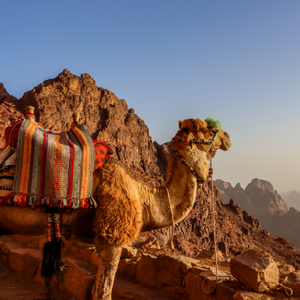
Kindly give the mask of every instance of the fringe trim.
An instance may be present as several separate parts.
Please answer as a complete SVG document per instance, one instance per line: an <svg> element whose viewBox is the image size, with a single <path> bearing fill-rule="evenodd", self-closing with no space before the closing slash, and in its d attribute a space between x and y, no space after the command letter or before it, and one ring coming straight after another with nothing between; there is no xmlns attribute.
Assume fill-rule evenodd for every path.
<svg viewBox="0 0 300 300"><path fill-rule="evenodd" d="M0 198L0 205L24 206L37 206L42 205L50 207L67 208L73 209L82 208L82 209L87 208L97 208L97 204L93 197L83 199L71 198L68 199L64 198L51 197L42 195L27 195L10 193L6 197Z"/></svg>

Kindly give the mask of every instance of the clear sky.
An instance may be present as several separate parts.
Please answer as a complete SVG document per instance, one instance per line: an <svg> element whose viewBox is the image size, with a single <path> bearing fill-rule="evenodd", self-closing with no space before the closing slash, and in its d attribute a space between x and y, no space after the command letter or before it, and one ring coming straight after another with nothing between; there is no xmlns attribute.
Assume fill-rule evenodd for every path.
<svg viewBox="0 0 300 300"><path fill-rule="evenodd" d="M239 181L244 188L254 177L270 181L278 192L300 188L300 0L234 0L207 0L203 1L163 0L114 0L108 1L96 0L9 1L1 2L1 16L0 79L9 93L19 98L26 92L47 79L54 78L65 68L79 76L83 73L89 73L100 87L107 88L126 101L148 125L152 139L160 143L169 142L178 129L178 120L193 117L205 119L208 115L219 119L232 140L232 149L228 152L219 152L214 160L214 177L229 181L234 185Z"/></svg>

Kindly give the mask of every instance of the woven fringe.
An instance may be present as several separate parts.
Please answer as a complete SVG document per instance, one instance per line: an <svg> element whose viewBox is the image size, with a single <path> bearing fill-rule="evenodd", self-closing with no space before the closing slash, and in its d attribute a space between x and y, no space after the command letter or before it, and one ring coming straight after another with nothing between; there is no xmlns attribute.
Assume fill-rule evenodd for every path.
<svg viewBox="0 0 300 300"><path fill-rule="evenodd" d="M42 205L50 207L67 208L73 209L82 208L82 209L89 208L97 208L97 204L93 197L88 198L84 199L68 199L52 198L47 196L35 195L25 195L9 193L6 197L0 198L0 205L24 206L35 206Z"/></svg>

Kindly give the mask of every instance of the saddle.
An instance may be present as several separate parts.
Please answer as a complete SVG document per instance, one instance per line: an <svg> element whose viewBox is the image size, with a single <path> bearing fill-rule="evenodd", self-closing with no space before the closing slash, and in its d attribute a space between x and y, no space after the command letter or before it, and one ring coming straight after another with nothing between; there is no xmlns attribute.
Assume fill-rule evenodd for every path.
<svg viewBox="0 0 300 300"><path fill-rule="evenodd" d="M20 118L11 126L5 129L5 135L7 146L0 154L0 204L17 205L22 206L29 205L34 206L45 205L50 207L69 208L82 208L95 207L96 203L92 196L92 181L93 171L105 163L113 152L107 144L100 141L93 141L89 135L85 124L78 124L78 116L75 114L74 120L69 131L61 132L57 132L41 128L35 120L33 112L28 108L26 115L26 119Z"/></svg>

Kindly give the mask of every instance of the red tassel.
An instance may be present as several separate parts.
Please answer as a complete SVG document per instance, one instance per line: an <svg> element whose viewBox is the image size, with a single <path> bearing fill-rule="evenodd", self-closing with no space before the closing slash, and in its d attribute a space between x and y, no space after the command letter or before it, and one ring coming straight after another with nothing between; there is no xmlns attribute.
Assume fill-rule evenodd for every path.
<svg viewBox="0 0 300 300"><path fill-rule="evenodd" d="M87 199L83 199L82 201L81 199L81 208L88 208L89 207Z"/></svg>
<svg viewBox="0 0 300 300"><path fill-rule="evenodd" d="M71 198L67 201L69 201L68 205L65 207L69 208L72 208L72 199Z"/></svg>
<svg viewBox="0 0 300 300"><path fill-rule="evenodd" d="M18 205L21 206L26 206L26 195L23 195L19 197L18 201Z"/></svg>

